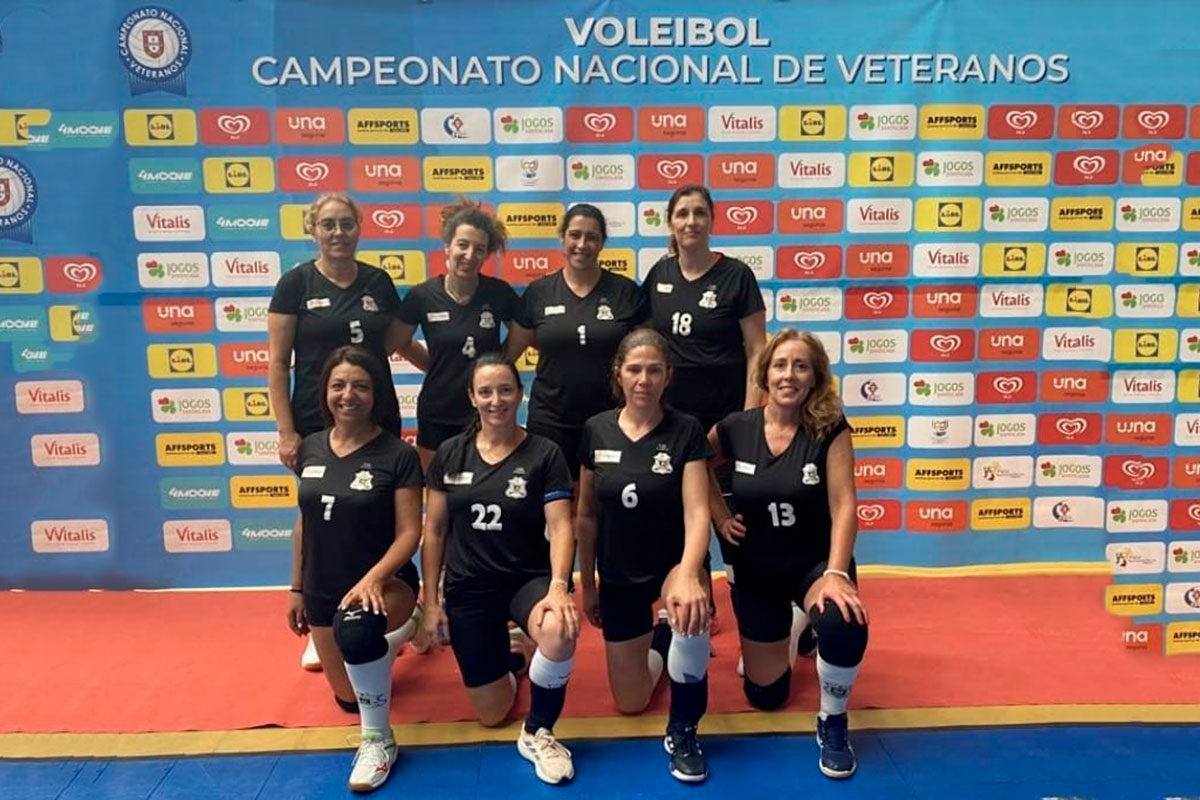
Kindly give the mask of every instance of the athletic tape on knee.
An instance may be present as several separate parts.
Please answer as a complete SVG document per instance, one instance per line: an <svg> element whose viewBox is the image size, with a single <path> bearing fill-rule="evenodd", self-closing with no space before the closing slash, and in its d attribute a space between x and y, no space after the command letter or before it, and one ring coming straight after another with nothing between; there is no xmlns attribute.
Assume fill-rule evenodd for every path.
<svg viewBox="0 0 1200 800"><path fill-rule="evenodd" d="M333 621L333 633L346 664L361 664L371 662L383 657L388 653L388 643L385 637L386 621L384 616L366 611L360 607L336 611Z"/></svg>
<svg viewBox="0 0 1200 800"><path fill-rule="evenodd" d="M667 669L670 679L678 683L697 683L706 676L710 652L710 633L706 630L694 636L686 636L673 631L668 653Z"/></svg>
<svg viewBox="0 0 1200 800"><path fill-rule="evenodd" d="M777 680L766 686L756 684L747 677L744 678L743 689L748 701L756 708L763 710L776 710L785 704L789 696L790 688L791 669L787 668Z"/></svg>
<svg viewBox="0 0 1200 800"><path fill-rule="evenodd" d="M808 612L817 638L819 656L829 664L841 667L855 667L862 661L867 644L868 628L852 618L850 622L846 621L837 605L831 601L826 603L825 611L820 613L815 606Z"/></svg>
<svg viewBox="0 0 1200 800"><path fill-rule="evenodd" d="M532 683L548 689L556 689L566 685L572 672L574 660L573 655L562 661L554 661L545 656L540 649L535 652L530 662L528 674Z"/></svg>

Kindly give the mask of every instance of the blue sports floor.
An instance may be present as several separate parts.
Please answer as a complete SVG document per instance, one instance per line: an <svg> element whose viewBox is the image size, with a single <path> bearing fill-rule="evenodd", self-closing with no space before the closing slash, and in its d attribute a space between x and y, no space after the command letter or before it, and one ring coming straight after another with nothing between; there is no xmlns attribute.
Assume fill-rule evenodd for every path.
<svg viewBox="0 0 1200 800"><path fill-rule="evenodd" d="M848 781L835 782L823 777L816 768L817 750L811 736L706 737L703 741L710 766L710 779L700 787L677 783L667 772L667 759L658 740L590 740L571 743L577 770L576 780L566 788L542 785L510 744L406 749L387 784L371 798L650 798L701 795L728 798L827 798L1016 800L1050 798L1092 798L1096 800L1200 799L1200 726L1092 726L879 732L854 736L860 772ZM351 753L324 753L96 761L0 761L0 796L6 800L74 800L79 798L215 800L219 798L342 798L355 796L344 787Z"/></svg>

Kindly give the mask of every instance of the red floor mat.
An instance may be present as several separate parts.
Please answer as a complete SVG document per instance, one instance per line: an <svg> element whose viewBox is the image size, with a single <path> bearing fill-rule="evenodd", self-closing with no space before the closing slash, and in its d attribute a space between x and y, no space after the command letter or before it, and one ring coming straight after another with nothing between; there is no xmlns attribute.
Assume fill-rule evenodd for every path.
<svg viewBox="0 0 1200 800"><path fill-rule="evenodd" d="M284 620L285 595L279 592L145 593L0 593L0 637L6 652L0 663L0 732L141 732L351 724L354 718L335 707L322 676L299 670L300 643L287 631ZM1118 638L1124 622L1103 612L1104 576L867 579L862 590L873 619L866 662L852 699L852 708L879 708L1084 703L1200 703L1197 659L1125 652ZM394 668L393 722L450 721L472 718L454 660L449 652L417 656L406 650ZM736 672L736 630L724 581L716 582L721 626L713 641L717 653L710 667L710 712L749 711ZM564 714L571 716L615 715L607 689L601 637L589 626L583 634ZM792 709L816 708L818 691L811 661L800 661L793 679ZM666 692L658 693L651 710L666 710ZM518 711L525 707L528 691L522 690Z"/></svg>

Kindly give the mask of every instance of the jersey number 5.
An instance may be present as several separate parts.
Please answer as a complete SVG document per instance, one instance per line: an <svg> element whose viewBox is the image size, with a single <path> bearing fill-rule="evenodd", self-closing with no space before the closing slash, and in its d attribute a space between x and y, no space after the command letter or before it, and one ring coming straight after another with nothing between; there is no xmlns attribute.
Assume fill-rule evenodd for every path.
<svg viewBox="0 0 1200 800"><path fill-rule="evenodd" d="M796 520L792 504L772 502L767 506L772 519L772 523L774 527L790 527L794 525Z"/></svg>
<svg viewBox="0 0 1200 800"><path fill-rule="evenodd" d="M470 526L474 529L484 531L497 531L502 530L501 519L502 510L498 504L491 504L473 503L470 508L471 513L476 515Z"/></svg>
<svg viewBox="0 0 1200 800"><path fill-rule="evenodd" d="M364 338L361 322L360 320L349 320L350 339L349 340L351 344L357 344L363 342Z"/></svg>

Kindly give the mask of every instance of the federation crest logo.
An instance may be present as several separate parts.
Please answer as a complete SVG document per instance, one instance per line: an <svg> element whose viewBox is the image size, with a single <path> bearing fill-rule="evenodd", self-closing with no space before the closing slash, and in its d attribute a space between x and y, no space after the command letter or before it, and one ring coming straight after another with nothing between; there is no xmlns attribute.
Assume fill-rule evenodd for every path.
<svg viewBox="0 0 1200 800"><path fill-rule="evenodd" d="M19 161L8 156L0 155L0 239L6 238L24 242L32 242L31 220L38 203L38 192L35 179L27 167Z"/></svg>
<svg viewBox="0 0 1200 800"><path fill-rule="evenodd" d="M120 24L118 31L118 54L130 75L131 93L135 95L158 90L182 95L186 93L185 72L191 57L191 43L189 29L172 11L158 6L144 6L129 13Z"/></svg>
<svg viewBox="0 0 1200 800"><path fill-rule="evenodd" d="M708 309L715 309L718 303L716 291L716 287L710 285L703 293L698 302L698 306Z"/></svg>
<svg viewBox="0 0 1200 800"><path fill-rule="evenodd" d="M527 482L525 477L521 475L514 475L508 479L507 487L505 491L505 496L514 499L525 499L527 496Z"/></svg>
<svg viewBox="0 0 1200 800"><path fill-rule="evenodd" d="M369 295L362 295L361 302L363 310L369 312L378 312L379 308L373 297Z"/></svg>
<svg viewBox="0 0 1200 800"><path fill-rule="evenodd" d="M673 473L673 467L671 463L670 454L667 452L659 452L654 455L651 470L654 474L667 475Z"/></svg>
<svg viewBox="0 0 1200 800"><path fill-rule="evenodd" d="M802 469L802 483L809 486L816 485L820 483L819 471L816 465L810 462L805 464Z"/></svg>
<svg viewBox="0 0 1200 800"><path fill-rule="evenodd" d="M600 321L612 321L614 317L612 310L606 301L602 299L597 308L596 319Z"/></svg>
<svg viewBox="0 0 1200 800"><path fill-rule="evenodd" d="M493 313L489 310L486 309L481 312L479 322L479 327L483 329L491 329L495 327L495 319Z"/></svg>
<svg viewBox="0 0 1200 800"><path fill-rule="evenodd" d="M451 138L458 139L464 139L468 137L469 133L465 130L466 124L463 118L458 113L453 113L444 118L442 126L444 133Z"/></svg>
<svg viewBox="0 0 1200 800"><path fill-rule="evenodd" d="M373 478L371 470L363 469L356 472L349 488L353 490L362 491L370 491L373 487Z"/></svg>
<svg viewBox="0 0 1200 800"><path fill-rule="evenodd" d="M1072 509L1069 503L1065 501L1061 501L1054 504L1051 510L1053 517L1058 521L1064 523L1070 523L1074 521Z"/></svg>

